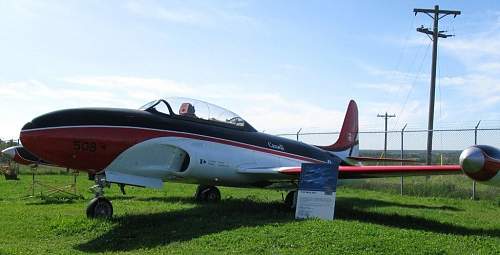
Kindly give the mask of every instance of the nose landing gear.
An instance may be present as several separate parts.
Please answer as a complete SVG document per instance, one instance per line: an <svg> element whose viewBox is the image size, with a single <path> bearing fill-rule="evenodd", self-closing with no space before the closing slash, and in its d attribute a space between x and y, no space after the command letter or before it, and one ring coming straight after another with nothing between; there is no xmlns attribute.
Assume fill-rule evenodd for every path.
<svg viewBox="0 0 500 255"><path fill-rule="evenodd" d="M112 203L108 199L104 197L104 188L110 185L106 182L106 178L104 174L95 174L95 183L97 184L90 188L95 192L95 198L91 200L86 209L86 214L88 218L98 218L107 219L111 218L113 214L113 210Z"/></svg>
<svg viewBox="0 0 500 255"><path fill-rule="evenodd" d="M112 217L113 213L113 208L111 202L107 199L103 197L97 197L93 199L92 199L89 204L86 211L86 214L88 218L99 218L108 219Z"/></svg>

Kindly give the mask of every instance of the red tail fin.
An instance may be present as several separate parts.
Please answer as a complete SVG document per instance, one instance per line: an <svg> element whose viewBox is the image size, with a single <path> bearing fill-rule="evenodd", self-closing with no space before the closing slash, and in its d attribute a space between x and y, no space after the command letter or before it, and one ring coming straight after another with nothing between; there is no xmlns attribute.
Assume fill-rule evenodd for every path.
<svg viewBox="0 0 500 255"><path fill-rule="evenodd" d="M329 146L321 146L321 148L330 151L344 151L349 149L358 145L358 110L356 102L352 99L349 103L340 134L338 140L333 144Z"/></svg>

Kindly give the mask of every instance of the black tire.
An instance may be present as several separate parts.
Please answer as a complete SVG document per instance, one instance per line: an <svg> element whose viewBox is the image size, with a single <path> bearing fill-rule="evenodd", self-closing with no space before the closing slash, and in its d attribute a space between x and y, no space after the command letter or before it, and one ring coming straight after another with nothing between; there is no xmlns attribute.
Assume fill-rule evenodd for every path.
<svg viewBox="0 0 500 255"><path fill-rule="evenodd" d="M219 189L216 187L212 187L206 191L205 196L205 200L208 202L212 203L216 203L220 201L221 199L221 195Z"/></svg>
<svg viewBox="0 0 500 255"><path fill-rule="evenodd" d="M103 197L98 197L91 200L87 208L86 213L88 218L95 218L108 219L112 217L113 213L113 208L111 202L107 199Z"/></svg>
<svg viewBox="0 0 500 255"><path fill-rule="evenodd" d="M196 192L195 197L196 200L200 202L210 202L215 203L213 202L218 202L221 200L221 196L220 192L218 188L214 186L203 185L199 185Z"/></svg>
<svg viewBox="0 0 500 255"><path fill-rule="evenodd" d="M295 195L297 191L293 190L294 191L291 191L286 195L285 200L284 202L286 207L291 210L294 210L296 206L295 201Z"/></svg>
<svg viewBox="0 0 500 255"><path fill-rule="evenodd" d="M195 197L196 201L200 202L204 202L206 199L206 194L205 190L209 188L209 186L203 185L199 185L197 188L195 195Z"/></svg>

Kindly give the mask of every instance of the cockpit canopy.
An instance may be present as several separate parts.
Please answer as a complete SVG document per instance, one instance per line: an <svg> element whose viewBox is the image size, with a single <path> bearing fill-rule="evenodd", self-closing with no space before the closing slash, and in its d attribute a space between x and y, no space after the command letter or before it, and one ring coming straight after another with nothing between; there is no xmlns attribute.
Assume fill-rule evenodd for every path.
<svg viewBox="0 0 500 255"><path fill-rule="evenodd" d="M150 111L148 112L193 118L193 120L203 120L215 123L229 125L235 127L245 128L246 127L254 130L245 120L236 114L226 109L203 101L188 98L176 97L168 98L152 101L139 108L139 110Z"/></svg>

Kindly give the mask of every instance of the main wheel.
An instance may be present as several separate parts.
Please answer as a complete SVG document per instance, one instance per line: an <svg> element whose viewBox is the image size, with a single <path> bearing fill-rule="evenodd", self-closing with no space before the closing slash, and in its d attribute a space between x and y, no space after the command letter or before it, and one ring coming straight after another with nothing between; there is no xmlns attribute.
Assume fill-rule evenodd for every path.
<svg viewBox="0 0 500 255"><path fill-rule="evenodd" d="M221 195L219 189L216 187L211 187L211 188L207 190L205 195L206 197L205 201L215 203L220 201L221 199Z"/></svg>
<svg viewBox="0 0 500 255"><path fill-rule="evenodd" d="M286 207L292 210L295 209L296 205L296 196L297 192L296 190L292 190L286 195L285 200L284 202Z"/></svg>
<svg viewBox="0 0 500 255"><path fill-rule="evenodd" d="M220 192L218 188L214 186L203 185L199 185L196 192L195 197L197 201L202 202L218 202L221 200L221 196Z"/></svg>
<svg viewBox="0 0 500 255"><path fill-rule="evenodd" d="M92 199L89 204L87 208L86 213L88 218L99 218L108 219L112 217L113 213L113 208L111 202L107 199L103 197L97 197L93 199Z"/></svg>

